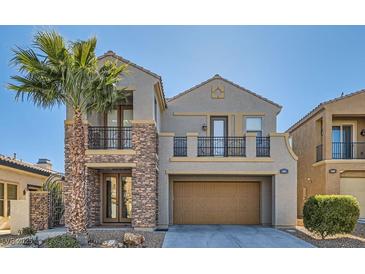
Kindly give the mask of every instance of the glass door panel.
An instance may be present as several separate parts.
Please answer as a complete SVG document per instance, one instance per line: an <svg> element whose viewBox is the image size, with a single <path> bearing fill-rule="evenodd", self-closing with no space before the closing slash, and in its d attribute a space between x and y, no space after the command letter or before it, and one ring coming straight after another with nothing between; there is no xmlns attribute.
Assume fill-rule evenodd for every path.
<svg viewBox="0 0 365 274"><path fill-rule="evenodd" d="M227 117L211 117L211 136L210 145L213 150L212 152L213 156L224 156L226 153L226 148L227 150L226 143L227 141L225 137L227 137Z"/></svg>
<svg viewBox="0 0 365 274"><path fill-rule="evenodd" d="M130 220L132 215L132 178L130 177L120 176L120 188L122 200L121 207L121 221Z"/></svg>
<svg viewBox="0 0 365 274"><path fill-rule="evenodd" d="M341 125L339 126L333 126L332 129L332 158L335 159L351 159L353 156L353 127L350 125Z"/></svg>
<svg viewBox="0 0 365 274"><path fill-rule="evenodd" d="M107 137L106 140L107 144L107 148L118 148L119 142L119 132L117 128L119 125L119 113L117 109L115 109L108 112L106 120L106 126L108 127L106 133Z"/></svg>
<svg viewBox="0 0 365 274"><path fill-rule="evenodd" d="M109 176L105 177L105 221L112 222L117 222L118 220L118 208L119 200L117 188L117 176Z"/></svg>
<svg viewBox="0 0 365 274"><path fill-rule="evenodd" d="M103 218L104 222L130 222L132 215L132 177L121 174L106 174L104 177L104 190L103 195L104 203Z"/></svg>
<svg viewBox="0 0 365 274"><path fill-rule="evenodd" d="M352 126L348 126L348 125L342 127L342 141L343 145L342 152L343 155L342 155L344 159L351 159L352 157Z"/></svg>

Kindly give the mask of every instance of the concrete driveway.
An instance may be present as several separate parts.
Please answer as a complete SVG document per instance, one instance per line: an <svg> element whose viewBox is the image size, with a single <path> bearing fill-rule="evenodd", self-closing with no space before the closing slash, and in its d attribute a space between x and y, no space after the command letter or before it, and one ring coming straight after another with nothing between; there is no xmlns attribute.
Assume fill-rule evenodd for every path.
<svg viewBox="0 0 365 274"><path fill-rule="evenodd" d="M170 226L168 232L166 233L163 245L164 248L239 248L243 247L256 248L302 248L313 247L312 245L300 239L279 230L268 227L258 226L224 225L177 225L175 226Z"/></svg>

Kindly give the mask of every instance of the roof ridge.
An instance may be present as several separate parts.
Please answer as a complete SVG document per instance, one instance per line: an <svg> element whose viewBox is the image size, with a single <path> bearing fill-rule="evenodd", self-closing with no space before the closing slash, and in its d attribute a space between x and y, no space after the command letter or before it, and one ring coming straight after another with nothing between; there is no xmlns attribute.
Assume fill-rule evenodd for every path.
<svg viewBox="0 0 365 274"><path fill-rule="evenodd" d="M26 167L46 173L52 174L54 173L58 173L57 171L51 170L46 169L39 166L33 163L32 163L18 159L15 159L9 156L4 155L0 154L0 161L16 164L17 165ZM0 163L1 166L1 162Z"/></svg>
<svg viewBox="0 0 365 274"><path fill-rule="evenodd" d="M242 90L263 100L280 108L282 108L282 106L272 101L267 98L262 96L239 85L223 77L218 74L215 74L214 76L182 92L181 92L174 96L168 99L168 102L170 102L190 92L195 89L200 87L215 79L219 79L224 81Z"/></svg>
<svg viewBox="0 0 365 274"><path fill-rule="evenodd" d="M361 90L356 91L348 94L339 96L329 100L324 101L319 104L301 118L295 123L286 130L286 132L289 132L293 130L303 123L304 122L309 119L316 113L319 111L326 105L354 96L362 93L365 92L365 89L361 89Z"/></svg>

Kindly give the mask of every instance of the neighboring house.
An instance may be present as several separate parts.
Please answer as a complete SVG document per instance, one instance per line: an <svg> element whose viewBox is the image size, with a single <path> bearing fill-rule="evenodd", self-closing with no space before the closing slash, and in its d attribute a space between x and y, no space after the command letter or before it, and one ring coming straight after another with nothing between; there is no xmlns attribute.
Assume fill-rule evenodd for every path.
<svg viewBox="0 0 365 274"><path fill-rule="evenodd" d="M308 197L317 194L349 194L354 196L358 199L361 208L360 213L361 218L365 218L365 91L363 90L327 101L320 104L303 118L287 130L292 139L293 150L299 158L298 163L298 215L302 216L303 204Z"/></svg>
<svg viewBox="0 0 365 274"><path fill-rule="evenodd" d="M121 82L120 87L127 87L129 98L112 111L105 114L89 113L84 121L88 125L86 149L88 226L130 223L136 229L147 229L164 228L172 224L258 224L280 226L292 226L296 225L297 159L290 147L287 134L276 133L276 118L281 109L281 106L217 75L198 85L168 100L164 96L161 77L109 51L99 58L100 62L111 60L129 64L128 68L129 72ZM65 152L66 182L70 172L68 145L72 120L72 110L68 107L65 125ZM71 187L66 183L64 187L66 212L66 223L68 216L68 193Z"/></svg>
<svg viewBox="0 0 365 274"><path fill-rule="evenodd" d="M41 189L43 184L51 174L53 174L51 162L47 159L39 159L38 163L36 164L29 163L16 159L16 157L9 157L0 155L0 229L9 229L10 225L11 210L10 205L11 200L24 200L26 191L36 191Z"/></svg>

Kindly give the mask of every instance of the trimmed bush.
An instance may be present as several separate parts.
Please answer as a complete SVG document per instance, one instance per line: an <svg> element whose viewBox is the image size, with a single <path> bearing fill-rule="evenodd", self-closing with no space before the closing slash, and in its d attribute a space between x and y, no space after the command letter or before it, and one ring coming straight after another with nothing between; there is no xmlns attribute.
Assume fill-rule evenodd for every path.
<svg viewBox="0 0 365 274"><path fill-rule="evenodd" d="M49 238L45 241L44 246L44 247L49 248L79 248L80 246L75 237L73 237L69 235L61 235L51 238Z"/></svg>
<svg viewBox="0 0 365 274"><path fill-rule="evenodd" d="M33 228L29 227L26 227L22 228L20 231L19 229L19 233L18 231L19 235L26 236L34 236L37 232L37 230Z"/></svg>
<svg viewBox="0 0 365 274"><path fill-rule="evenodd" d="M305 202L303 210L303 219L305 228L312 232L320 235L324 239L325 237L337 234L351 233L354 229L360 214L360 209L359 204L355 197L348 195L316 195L311 197Z"/></svg>

